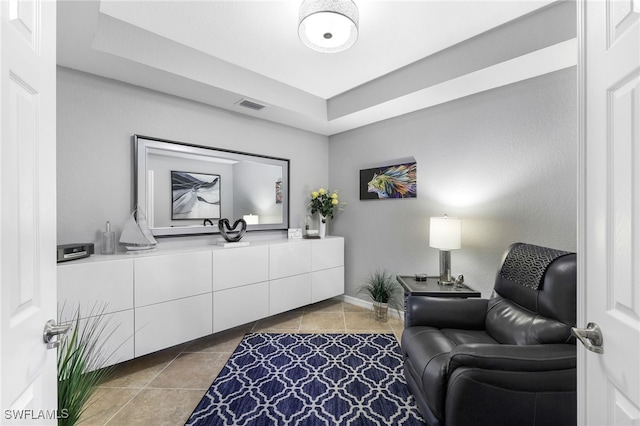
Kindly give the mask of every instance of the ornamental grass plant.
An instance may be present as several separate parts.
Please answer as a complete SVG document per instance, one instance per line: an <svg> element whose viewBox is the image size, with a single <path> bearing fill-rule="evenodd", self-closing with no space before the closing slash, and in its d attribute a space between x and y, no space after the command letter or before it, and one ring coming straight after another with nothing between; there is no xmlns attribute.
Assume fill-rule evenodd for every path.
<svg viewBox="0 0 640 426"><path fill-rule="evenodd" d="M387 322L387 312L389 306L398 310L400 304L399 285L392 275L384 271L376 271L367 278L359 291L368 296L373 302L373 311L377 321Z"/></svg>
<svg viewBox="0 0 640 426"><path fill-rule="evenodd" d="M397 309L400 307L400 303L402 299L399 290L400 286L392 275L383 270L384 271L376 271L370 274L366 279L359 292L366 294L373 302L383 303Z"/></svg>
<svg viewBox="0 0 640 426"><path fill-rule="evenodd" d="M80 308L75 311L70 322L71 326L70 334L61 337L61 341L57 355L58 381L58 409L65 414L58 419L58 426L70 426L76 424L87 407L87 402L98 386L106 381L115 366L105 367L107 361L114 351L106 352L105 343L112 335L116 328L109 324L110 317L104 315L105 307L100 308L96 305L87 315L85 319L81 319ZM63 317L64 306L59 316Z"/></svg>

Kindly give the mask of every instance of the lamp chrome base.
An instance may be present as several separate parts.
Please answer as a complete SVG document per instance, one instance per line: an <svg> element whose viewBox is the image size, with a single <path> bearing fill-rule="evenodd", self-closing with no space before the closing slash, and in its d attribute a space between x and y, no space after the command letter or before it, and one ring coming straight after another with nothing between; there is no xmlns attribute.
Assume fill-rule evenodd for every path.
<svg viewBox="0 0 640 426"><path fill-rule="evenodd" d="M450 251L446 250L439 250L439 263L440 267L439 284L444 285L450 285L454 284L451 274L451 264Z"/></svg>

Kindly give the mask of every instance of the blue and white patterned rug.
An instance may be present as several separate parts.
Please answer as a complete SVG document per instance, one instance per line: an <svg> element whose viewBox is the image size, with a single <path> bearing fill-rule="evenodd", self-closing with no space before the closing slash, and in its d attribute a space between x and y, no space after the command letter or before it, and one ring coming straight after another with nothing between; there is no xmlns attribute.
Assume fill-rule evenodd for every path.
<svg viewBox="0 0 640 426"><path fill-rule="evenodd" d="M408 389L402 371L403 360L398 342L392 334L279 334L257 333L246 335L188 420L186 425L377 425L424 425L413 398Z"/></svg>

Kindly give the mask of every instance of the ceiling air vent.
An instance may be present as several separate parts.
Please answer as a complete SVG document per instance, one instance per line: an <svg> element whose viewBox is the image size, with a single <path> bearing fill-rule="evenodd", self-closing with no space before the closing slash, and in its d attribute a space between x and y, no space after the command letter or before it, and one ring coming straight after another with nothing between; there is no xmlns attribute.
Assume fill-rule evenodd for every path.
<svg viewBox="0 0 640 426"><path fill-rule="evenodd" d="M242 99L236 103L239 104L237 105L247 108L251 109L255 111L259 111L267 106L247 99Z"/></svg>

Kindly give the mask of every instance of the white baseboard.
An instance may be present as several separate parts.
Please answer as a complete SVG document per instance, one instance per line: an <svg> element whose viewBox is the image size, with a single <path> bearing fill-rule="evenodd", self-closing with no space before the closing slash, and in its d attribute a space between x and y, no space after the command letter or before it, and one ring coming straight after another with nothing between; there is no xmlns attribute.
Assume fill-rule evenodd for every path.
<svg viewBox="0 0 640 426"><path fill-rule="evenodd" d="M353 297L354 296L344 295L345 294L338 296L335 298L344 302L367 309L373 309L373 304L372 302ZM396 309L389 308L388 311L389 315L394 316L403 320L404 320L404 311L400 311Z"/></svg>

